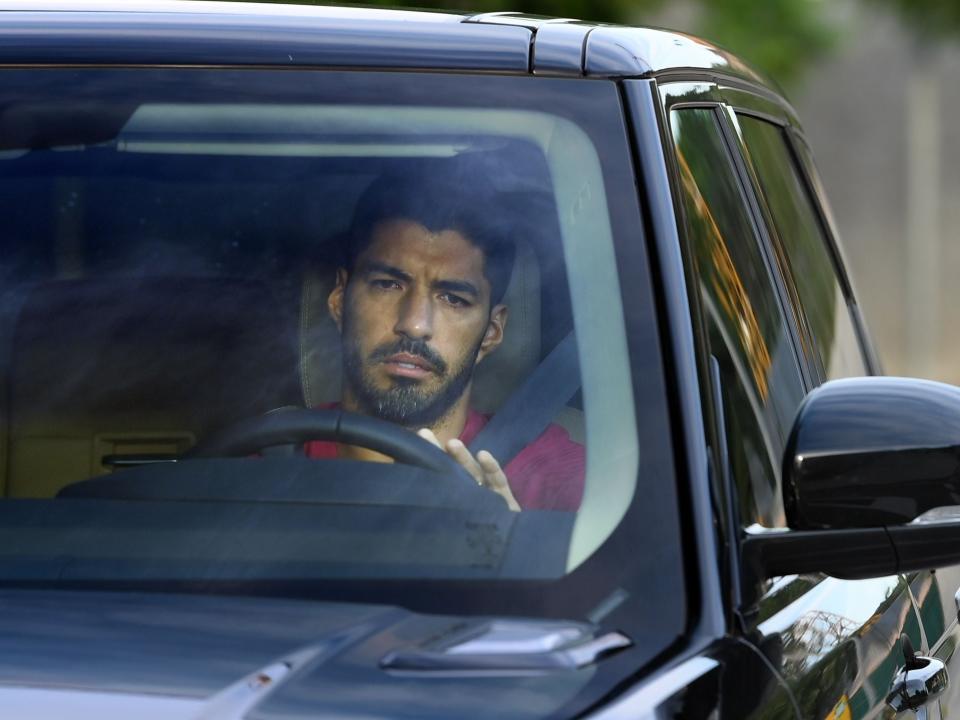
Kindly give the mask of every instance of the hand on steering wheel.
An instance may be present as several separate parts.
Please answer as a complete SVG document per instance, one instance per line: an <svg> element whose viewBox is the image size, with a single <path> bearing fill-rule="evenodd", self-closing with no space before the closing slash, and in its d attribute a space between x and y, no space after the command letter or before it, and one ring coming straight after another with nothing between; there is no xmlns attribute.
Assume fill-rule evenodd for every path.
<svg viewBox="0 0 960 720"><path fill-rule="evenodd" d="M476 482L479 486L484 487L503 497L511 511L517 512L521 510L520 506L513 494L505 474L497 460L487 450L481 450L474 456L461 440L455 438L448 441L445 448L434 433L428 428L424 428L416 432L419 436L444 451L456 460L460 465Z"/></svg>

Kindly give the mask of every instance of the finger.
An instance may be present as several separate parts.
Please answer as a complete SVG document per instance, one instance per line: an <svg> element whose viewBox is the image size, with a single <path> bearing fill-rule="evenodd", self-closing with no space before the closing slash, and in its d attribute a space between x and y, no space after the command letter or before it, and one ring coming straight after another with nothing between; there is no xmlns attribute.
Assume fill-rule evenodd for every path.
<svg viewBox="0 0 960 720"><path fill-rule="evenodd" d="M423 439L429 442L438 448L444 450L439 440L433 432L433 431L428 428L419 429L416 434Z"/></svg>
<svg viewBox="0 0 960 720"><path fill-rule="evenodd" d="M518 512L521 508L513 494L506 476L496 459L487 450L477 452L476 459L484 473L485 483L488 487L504 497L510 509Z"/></svg>
<svg viewBox="0 0 960 720"><path fill-rule="evenodd" d="M457 439L451 439L447 444L447 451L471 476L480 485L484 485L484 473L480 465L462 442Z"/></svg>
<svg viewBox="0 0 960 720"><path fill-rule="evenodd" d="M485 450L481 450L476 454L476 459L486 475L503 475L503 472L497 460L493 457L491 453Z"/></svg>

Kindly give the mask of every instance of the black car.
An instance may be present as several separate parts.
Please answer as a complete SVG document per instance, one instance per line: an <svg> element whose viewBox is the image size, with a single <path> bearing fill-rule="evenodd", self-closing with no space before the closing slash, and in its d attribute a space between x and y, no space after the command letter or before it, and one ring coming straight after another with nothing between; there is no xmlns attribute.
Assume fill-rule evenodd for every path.
<svg viewBox="0 0 960 720"><path fill-rule="evenodd" d="M930 382L880 377L796 113L771 83L729 53L685 34L498 13L480 15L211 2L5 2L0 14L0 713L5 718L536 718L950 718L955 698L960 562L960 389Z"/></svg>

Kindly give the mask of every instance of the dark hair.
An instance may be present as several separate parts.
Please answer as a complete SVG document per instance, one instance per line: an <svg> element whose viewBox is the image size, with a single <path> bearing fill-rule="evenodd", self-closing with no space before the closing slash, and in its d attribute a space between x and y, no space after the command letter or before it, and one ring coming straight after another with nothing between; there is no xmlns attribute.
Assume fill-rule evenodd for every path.
<svg viewBox="0 0 960 720"><path fill-rule="evenodd" d="M351 274L357 259L369 245L374 227L381 222L401 218L417 222L432 232L454 229L484 253L483 272L491 287L491 307L502 300L513 269L515 246L508 236L504 214L497 210L494 191L479 177L462 172L421 172L406 174L387 174L375 180L359 198L344 248L344 265Z"/></svg>

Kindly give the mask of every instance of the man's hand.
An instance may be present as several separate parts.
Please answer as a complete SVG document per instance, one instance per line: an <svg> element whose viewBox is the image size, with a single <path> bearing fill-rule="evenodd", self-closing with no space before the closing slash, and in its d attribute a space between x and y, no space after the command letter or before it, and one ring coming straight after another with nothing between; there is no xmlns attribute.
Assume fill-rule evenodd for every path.
<svg viewBox="0 0 960 720"><path fill-rule="evenodd" d="M497 461L490 453L484 450L479 451L475 458L460 439L450 439L445 448L430 429L424 428L416 432L420 437L430 442L453 457L479 485L493 491L504 498L510 510L515 512L521 509L510 488L505 474Z"/></svg>

